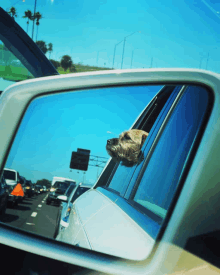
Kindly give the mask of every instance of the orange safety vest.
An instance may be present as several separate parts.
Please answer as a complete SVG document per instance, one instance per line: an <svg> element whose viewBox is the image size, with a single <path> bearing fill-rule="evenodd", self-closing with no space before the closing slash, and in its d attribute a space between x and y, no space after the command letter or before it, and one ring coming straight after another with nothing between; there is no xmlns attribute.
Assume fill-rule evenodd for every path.
<svg viewBox="0 0 220 275"><path fill-rule="evenodd" d="M22 196L23 197L24 196L24 192L22 187L20 183L18 183L15 187L11 193L12 195L17 196Z"/></svg>

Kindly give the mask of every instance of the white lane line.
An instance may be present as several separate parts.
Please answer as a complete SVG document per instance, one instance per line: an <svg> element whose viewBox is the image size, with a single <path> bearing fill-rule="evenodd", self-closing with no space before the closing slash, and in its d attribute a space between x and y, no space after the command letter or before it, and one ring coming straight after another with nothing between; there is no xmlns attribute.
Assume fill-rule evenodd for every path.
<svg viewBox="0 0 220 275"><path fill-rule="evenodd" d="M37 216L37 212L33 212L31 215L31 217L36 217Z"/></svg>
<svg viewBox="0 0 220 275"><path fill-rule="evenodd" d="M39 204L38 207L42 207L43 206Z"/></svg>
<svg viewBox="0 0 220 275"><path fill-rule="evenodd" d="M25 223L28 225L36 225L33 223Z"/></svg>

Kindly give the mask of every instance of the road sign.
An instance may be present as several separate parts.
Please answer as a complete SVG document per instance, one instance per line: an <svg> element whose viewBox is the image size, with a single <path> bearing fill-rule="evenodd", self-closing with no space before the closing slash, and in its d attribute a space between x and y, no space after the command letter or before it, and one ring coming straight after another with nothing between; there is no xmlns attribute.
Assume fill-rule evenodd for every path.
<svg viewBox="0 0 220 275"><path fill-rule="evenodd" d="M77 152L72 152L72 154L70 164L70 168L73 169L81 170L86 171L88 170L88 166L90 154L90 150L82 149L77 149Z"/></svg>

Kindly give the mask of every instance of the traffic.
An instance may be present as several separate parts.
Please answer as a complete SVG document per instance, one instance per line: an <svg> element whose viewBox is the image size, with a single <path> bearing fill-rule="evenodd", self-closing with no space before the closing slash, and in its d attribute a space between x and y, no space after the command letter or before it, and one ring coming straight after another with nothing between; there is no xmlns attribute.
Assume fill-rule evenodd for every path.
<svg viewBox="0 0 220 275"><path fill-rule="evenodd" d="M0 220L5 223L11 226L50 238L56 238L60 230L62 230L68 226L68 218L73 202L78 197L92 186L83 186L82 183L77 184L76 181L61 177L54 177L51 183L51 186L37 185L19 174L16 170L5 168L0 183Z"/></svg>

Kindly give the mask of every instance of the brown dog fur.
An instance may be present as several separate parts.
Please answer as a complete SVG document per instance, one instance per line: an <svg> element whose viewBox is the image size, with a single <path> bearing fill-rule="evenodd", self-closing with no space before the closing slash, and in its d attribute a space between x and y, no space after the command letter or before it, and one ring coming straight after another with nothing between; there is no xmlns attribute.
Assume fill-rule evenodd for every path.
<svg viewBox="0 0 220 275"><path fill-rule="evenodd" d="M148 133L142 130L132 129L133 130L126 131L122 133L119 137L120 138L115 138L107 140L106 151L107 149L108 154L112 157L114 161L118 162L122 161L122 165L129 167L130 167L140 162L141 149L148 135Z"/></svg>

